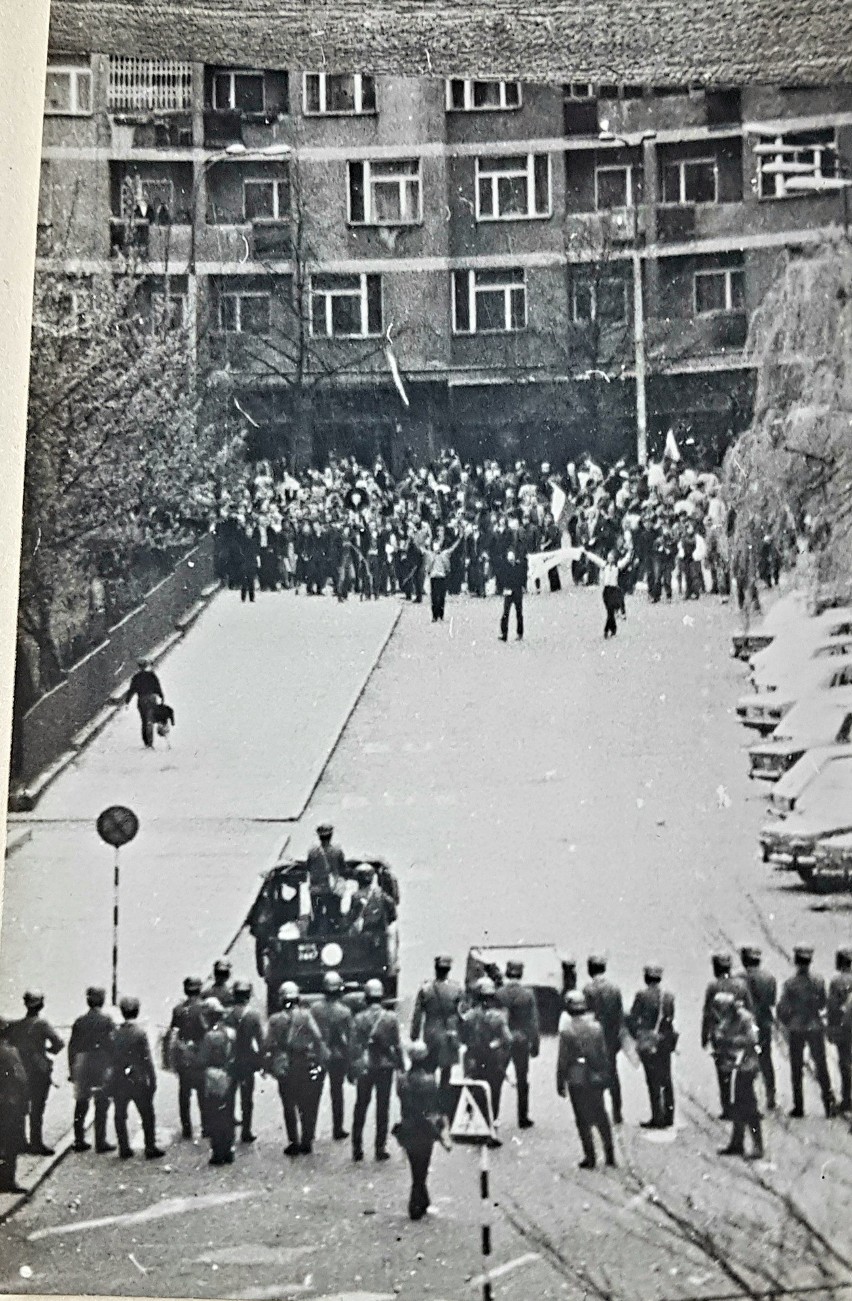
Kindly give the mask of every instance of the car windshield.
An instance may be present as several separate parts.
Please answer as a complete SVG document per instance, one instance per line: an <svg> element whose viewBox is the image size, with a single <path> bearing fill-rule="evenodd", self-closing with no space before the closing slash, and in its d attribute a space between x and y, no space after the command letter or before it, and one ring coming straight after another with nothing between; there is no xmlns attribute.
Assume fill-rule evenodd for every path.
<svg viewBox="0 0 852 1301"><path fill-rule="evenodd" d="M800 807L803 814L809 819L823 817L838 818L842 821L848 820L852 825L852 756L831 761L808 786L800 798Z"/></svg>
<svg viewBox="0 0 852 1301"><path fill-rule="evenodd" d="M817 698L799 702L784 719L774 735L775 740L814 740L826 743L835 739L848 714L850 708L849 704L837 705L830 699L824 700Z"/></svg>

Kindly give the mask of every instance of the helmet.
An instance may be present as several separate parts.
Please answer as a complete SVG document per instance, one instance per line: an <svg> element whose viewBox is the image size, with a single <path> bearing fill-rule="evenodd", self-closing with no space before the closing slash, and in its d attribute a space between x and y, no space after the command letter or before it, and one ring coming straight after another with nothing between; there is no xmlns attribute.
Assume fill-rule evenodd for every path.
<svg viewBox="0 0 852 1301"><path fill-rule="evenodd" d="M381 1001L384 996L384 988L382 982L377 978L371 978L365 984L364 991L366 999L371 1002Z"/></svg>
<svg viewBox="0 0 852 1301"><path fill-rule="evenodd" d="M215 975L230 975L232 968L232 962L227 958L222 958L215 961L213 969Z"/></svg>
<svg viewBox="0 0 852 1301"><path fill-rule="evenodd" d="M183 983L184 992L187 994L195 994L200 993L202 986L202 980L198 977L192 976L186 978Z"/></svg>
<svg viewBox="0 0 852 1301"><path fill-rule="evenodd" d="M489 976L483 976L477 980L475 987L475 992L480 999L494 996L496 992L496 987L494 982Z"/></svg>
<svg viewBox="0 0 852 1301"><path fill-rule="evenodd" d="M282 1005L298 1002L300 995L300 991L298 985L292 981L286 981L281 986L279 992L279 998Z"/></svg>
<svg viewBox="0 0 852 1301"><path fill-rule="evenodd" d="M250 999L252 992L252 987L251 983L245 980L238 980L233 983L232 991L234 998L243 1001Z"/></svg>
<svg viewBox="0 0 852 1301"><path fill-rule="evenodd" d="M223 1012L223 1007L219 1000L214 997L206 997L203 1003L204 1011L208 1021L214 1023L221 1019Z"/></svg>
<svg viewBox="0 0 852 1301"><path fill-rule="evenodd" d="M323 978L323 989L325 994L338 994L342 992L343 988L343 981L339 973L335 971L328 971Z"/></svg>
<svg viewBox="0 0 852 1301"><path fill-rule="evenodd" d="M41 1008L45 1002L44 994L40 991L34 990L27 990L23 996L23 1000L27 1008Z"/></svg>
<svg viewBox="0 0 852 1301"><path fill-rule="evenodd" d="M582 992L576 990L568 992L565 996L565 1006L570 1015L579 1015L584 1013L588 1010L585 997Z"/></svg>
<svg viewBox="0 0 852 1301"><path fill-rule="evenodd" d="M140 1008L140 1002L138 998L126 996L121 998L119 1005L120 1011L125 1018L132 1019L138 1015Z"/></svg>
<svg viewBox="0 0 852 1301"><path fill-rule="evenodd" d="M410 1047L408 1051L409 1058L412 1065L423 1063L428 1057L429 1051L425 1044L418 1042L414 1042Z"/></svg>

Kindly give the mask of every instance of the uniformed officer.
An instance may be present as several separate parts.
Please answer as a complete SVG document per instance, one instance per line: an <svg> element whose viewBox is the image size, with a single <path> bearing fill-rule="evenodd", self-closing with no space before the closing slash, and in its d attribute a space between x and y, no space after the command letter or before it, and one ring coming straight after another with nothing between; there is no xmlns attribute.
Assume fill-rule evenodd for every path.
<svg viewBox="0 0 852 1301"><path fill-rule="evenodd" d="M852 995L852 947L842 947L836 951L836 972L829 984L827 998L827 1036L836 1048L841 1082L841 1098L838 1110L847 1114L852 1108L852 1019L846 1014Z"/></svg>
<svg viewBox="0 0 852 1301"><path fill-rule="evenodd" d="M765 1089L767 1110L774 1110L776 1105L776 1085L772 1053L772 1043L777 987L775 978L761 966L761 949L755 946L744 946L740 951L743 967L741 975L748 987L759 1037L759 1063Z"/></svg>
<svg viewBox="0 0 852 1301"><path fill-rule="evenodd" d="M428 1068L439 1073L439 1085L445 1098L452 1068L459 1060L459 1039L461 987L449 978L453 959L447 955L438 955L434 960L435 979L425 983L417 993L411 1022L410 1037L413 1042L422 1036L428 1051Z"/></svg>
<svg viewBox="0 0 852 1301"><path fill-rule="evenodd" d="M68 1043L69 1078L74 1086L75 1101L74 1114L74 1151L86 1152L92 1148L85 1138L86 1120L90 1102L94 1101L94 1131L96 1152L103 1153L115 1150L115 1146L107 1141L106 1130L109 1105L110 1042L115 1029L112 1018L103 1011L106 996L103 988L91 987L85 992L89 1010L74 1021Z"/></svg>
<svg viewBox="0 0 852 1301"><path fill-rule="evenodd" d="M830 1117L834 1112L835 1107L826 1058L824 1017L827 1003L827 993L824 979L810 970L814 950L811 946L797 945L794 950L795 974L785 981L778 1005L778 1019L788 1034L793 1100L793 1107L789 1114L793 1118L804 1117L803 1076L805 1047L808 1048L816 1073L826 1116Z"/></svg>
<svg viewBox="0 0 852 1301"><path fill-rule="evenodd" d="M382 1006L384 991L382 983L378 978L371 978L365 985L366 1006L355 1015L351 1029L349 1074L356 1086L356 1099L353 1117L352 1154L354 1162L363 1160L363 1131L370 1103L375 1092L376 1106L375 1157L378 1162L389 1159L387 1148L390 1096L395 1072L402 1069L404 1065L399 1024L395 1014Z"/></svg>
<svg viewBox="0 0 852 1301"><path fill-rule="evenodd" d="M668 1128L674 1124L674 1098L671 1068L671 1057L677 1042L678 1035L674 1027L675 1003L673 994L662 987L663 968L651 963L644 968L645 988L637 992L626 1020L627 1028L633 1039L645 1073L651 1109L651 1119L640 1124L644 1128Z"/></svg>
<svg viewBox="0 0 852 1301"><path fill-rule="evenodd" d="M223 1022L224 1009L217 999L209 997L204 1000L205 1020L208 1028L199 1046L198 1065L203 1077L203 1101L206 1133L211 1147L210 1164L215 1166L234 1163L236 1068L236 1031Z"/></svg>
<svg viewBox="0 0 852 1301"><path fill-rule="evenodd" d="M497 990L496 1001L506 1012L512 1041L511 1058L514 1065L517 1090L518 1123L521 1128L530 1128L534 1123L529 1116L529 1059L538 1057L540 1048L540 1032L538 1010L534 992L521 984L524 971L523 962L511 958L506 965L506 982Z"/></svg>
<svg viewBox="0 0 852 1301"><path fill-rule="evenodd" d="M349 1136L344 1127L344 1083L350 1062L350 1038L352 1027L352 1012L342 1000L345 984L337 971L328 971L323 978L323 1000L313 1005L311 1011L322 1036L327 1052L327 1067L332 1115L333 1140L345 1140Z"/></svg>
<svg viewBox="0 0 852 1301"><path fill-rule="evenodd" d="M561 958L562 982L562 994L563 996L577 988L577 964L575 959Z"/></svg>
<svg viewBox="0 0 852 1301"><path fill-rule="evenodd" d="M592 1129L597 1129L600 1134L607 1166L616 1166L612 1132L604 1101L604 1090L608 1083L609 1057L604 1033L600 1024L590 1012L583 994L575 990L565 994L565 1012L560 1017L556 1085L560 1098L569 1095L584 1155L579 1168L593 1169L597 1163Z"/></svg>
<svg viewBox="0 0 852 1301"><path fill-rule="evenodd" d="M177 1074L179 1085L179 1111L182 1134L185 1139L191 1139L193 1134L191 1111L192 1094L196 1095L204 1137L203 1078L198 1062L199 1047L207 1029L201 992L203 983L200 978L192 976L185 979L183 985L185 997L173 1010L170 1026L163 1043L164 1066Z"/></svg>
<svg viewBox="0 0 852 1301"><path fill-rule="evenodd" d="M114 1117L120 1159L129 1159L133 1154L128 1138L127 1119L129 1104L133 1103L139 1113L143 1128L145 1157L150 1160L162 1157L164 1153L156 1144L156 1127L153 1100L156 1089L156 1073L146 1032L138 1025L139 999L124 996L119 1003L124 1022L117 1027L111 1039L112 1083L114 1102Z"/></svg>
<svg viewBox="0 0 852 1301"><path fill-rule="evenodd" d="M42 1014L45 1002L44 995L38 991L27 991L23 998L26 1010L25 1016L10 1027L9 1039L18 1052L28 1079L29 1095L29 1136L28 1153L36 1155L54 1155L54 1150L45 1145L43 1137L43 1119L52 1079L52 1058L63 1049L65 1043Z"/></svg>
<svg viewBox="0 0 852 1301"><path fill-rule="evenodd" d="M465 1047L465 1073L468 1078L484 1080L490 1087L493 1118L496 1122L499 1117L502 1088L511 1054L512 1043L507 1014L497 1003L494 980L484 975L476 983L474 992L475 1004L461 1016L460 1031Z"/></svg>
<svg viewBox="0 0 852 1301"><path fill-rule="evenodd" d="M710 1048L714 1058L717 1076L721 1109L720 1120L731 1120L731 1076L732 1066L729 1053L725 1048L724 1039L717 1039L716 1032L724 1010L729 1006L727 1000L719 1001L719 995L745 994L746 1003L751 1004L745 979L731 974L732 962L730 954L721 952L712 954L713 978L706 986L701 1025L701 1046L705 1049Z"/></svg>
<svg viewBox="0 0 852 1301"><path fill-rule="evenodd" d="M357 889L350 902L348 922L351 933L383 933L391 923L396 920L397 913L394 901L382 888L378 881L375 869L369 863L361 863L356 870Z"/></svg>
<svg viewBox="0 0 852 1301"><path fill-rule="evenodd" d="M755 1089L755 1084L759 1071L759 1029L755 1017L746 1005L746 996L741 989L733 993L721 993L716 997L720 1005L718 1022L713 1034L724 1043L726 1055L731 1062L731 1108L732 1132L728 1145L720 1150L718 1154L745 1156L744 1142L746 1129L751 1133L753 1145L752 1159L760 1159L764 1156L761 1120Z"/></svg>
<svg viewBox="0 0 852 1301"><path fill-rule="evenodd" d="M318 844L310 848L306 859L312 911L311 929L320 932L338 927L340 918L340 898L336 891L339 883L345 875L346 864L343 850L332 841L333 827L328 822L317 826Z"/></svg>
<svg viewBox="0 0 852 1301"><path fill-rule="evenodd" d="M617 1057L621 1047L624 1030L624 1011L621 991L606 975L607 960L598 954L588 957L587 968L590 979L583 991L588 1009L594 1014L603 1031L608 1057L608 1086L612 1102L613 1122L618 1125L622 1123L622 1099L617 1067Z"/></svg>
<svg viewBox="0 0 852 1301"><path fill-rule="evenodd" d="M236 1032L235 1059L235 1077L240 1099L241 1142L246 1143L254 1142L256 1137L252 1130L255 1075L261 1064L263 1052L264 1030L260 1013L250 1005L252 986L248 981L236 980L233 985L234 1005L225 1012L224 1023Z"/></svg>
<svg viewBox="0 0 852 1301"><path fill-rule="evenodd" d="M279 994L280 1011L271 1016L267 1025L264 1047L266 1068L278 1082L288 1143L284 1150L285 1155L293 1157L311 1153L327 1052L319 1028L310 1011L302 1006L299 988L293 981L286 981L281 987Z"/></svg>
<svg viewBox="0 0 852 1301"><path fill-rule="evenodd" d="M201 994L202 999L214 998L224 1010L234 1005L234 999L231 979L232 969L232 963L228 958L224 957L215 961L213 969L213 980L204 987Z"/></svg>
<svg viewBox="0 0 852 1301"><path fill-rule="evenodd" d="M407 1073L399 1077L397 1085L401 1114L401 1121L394 1129L394 1133L406 1153L409 1162L412 1180L408 1206L409 1218L417 1221L427 1213L430 1203L427 1184L428 1173L435 1141L440 1139L446 1147L450 1146L444 1109L444 1094L434 1080L434 1072L430 1070L430 1054L425 1044L413 1043L409 1050L410 1067Z"/></svg>

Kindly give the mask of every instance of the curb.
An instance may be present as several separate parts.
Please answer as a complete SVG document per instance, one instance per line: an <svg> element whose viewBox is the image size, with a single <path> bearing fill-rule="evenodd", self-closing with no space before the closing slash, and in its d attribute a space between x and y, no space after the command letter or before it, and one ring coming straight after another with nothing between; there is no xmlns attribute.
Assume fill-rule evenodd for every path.
<svg viewBox="0 0 852 1301"><path fill-rule="evenodd" d="M367 671L344 713L343 718L324 757L315 766L313 775L309 777L310 784L297 813L285 821L295 823L301 820L339 745L351 719L367 688L397 628L402 616L402 607L398 606L388 631L374 655Z"/></svg>
<svg viewBox="0 0 852 1301"><path fill-rule="evenodd" d="M42 772L27 787L10 790L7 808L10 813L31 813L42 795L55 780L104 729L121 707L129 683L129 679L110 695L108 703L73 737L70 748L61 754L53 764ZM202 599L198 601L176 621L175 629L150 652L148 656L153 664L158 664L173 647L179 643L207 607L222 585L218 581L202 589Z"/></svg>
<svg viewBox="0 0 852 1301"><path fill-rule="evenodd" d="M73 1146L74 1137L73 1129L66 1132L57 1142L53 1156L43 1158L38 1162L32 1175L25 1179L18 1175L27 1192L19 1194L0 1194L0 1224L6 1223L22 1206L26 1204L49 1175L64 1159Z"/></svg>

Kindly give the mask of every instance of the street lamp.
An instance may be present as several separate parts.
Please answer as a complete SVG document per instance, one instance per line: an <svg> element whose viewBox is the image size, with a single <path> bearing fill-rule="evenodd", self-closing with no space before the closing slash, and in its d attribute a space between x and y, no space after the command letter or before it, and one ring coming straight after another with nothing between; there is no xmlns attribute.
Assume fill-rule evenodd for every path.
<svg viewBox="0 0 852 1301"><path fill-rule="evenodd" d="M647 374L642 260L638 246L639 232L637 227L634 231L631 255L633 286L633 337L637 439L637 463L643 466L647 460ZM639 147L656 138L657 132L650 129L631 135L618 135L609 130L604 122L598 138L603 143L627 147Z"/></svg>
<svg viewBox="0 0 852 1301"><path fill-rule="evenodd" d="M199 173L194 183L190 200L190 247L187 271L189 275L195 275L198 218L197 207L200 190L209 170L214 166L222 162L237 158L252 161L274 160L289 156L292 152L292 147L285 143L277 143L261 148L251 149L240 142L233 142L221 150L208 156L202 161Z"/></svg>

